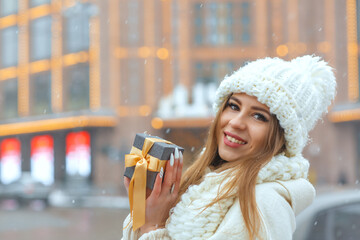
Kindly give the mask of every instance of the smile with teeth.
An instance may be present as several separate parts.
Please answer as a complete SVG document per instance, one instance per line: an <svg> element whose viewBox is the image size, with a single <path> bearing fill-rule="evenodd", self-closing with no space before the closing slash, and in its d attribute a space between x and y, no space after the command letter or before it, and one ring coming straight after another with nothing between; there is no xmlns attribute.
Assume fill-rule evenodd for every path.
<svg viewBox="0 0 360 240"><path fill-rule="evenodd" d="M246 142L240 141L228 135L225 135L227 139L231 142L243 145L247 143Z"/></svg>

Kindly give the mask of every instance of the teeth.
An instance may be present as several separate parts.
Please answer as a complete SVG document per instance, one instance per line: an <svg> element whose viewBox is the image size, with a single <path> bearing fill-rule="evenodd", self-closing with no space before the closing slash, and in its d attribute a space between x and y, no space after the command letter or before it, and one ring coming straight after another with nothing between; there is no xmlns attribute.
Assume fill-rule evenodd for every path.
<svg viewBox="0 0 360 240"><path fill-rule="evenodd" d="M226 138L231 142L239 144L243 144L242 145L246 143L242 141L240 141L228 135L226 135Z"/></svg>

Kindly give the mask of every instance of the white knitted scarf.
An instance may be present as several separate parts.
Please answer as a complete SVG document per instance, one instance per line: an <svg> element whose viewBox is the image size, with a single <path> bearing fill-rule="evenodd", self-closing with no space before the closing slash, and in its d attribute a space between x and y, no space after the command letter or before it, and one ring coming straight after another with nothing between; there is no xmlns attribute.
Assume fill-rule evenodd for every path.
<svg viewBox="0 0 360 240"><path fill-rule="evenodd" d="M170 236L174 239L207 239L213 235L229 209L234 204L235 197L222 200L204 210L204 207L212 201L217 195L219 191L230 179L224 179L224 172L220 173L211 172L207 174L202 182L198 185L190 186L186 192L181 196L181 200L172 210L166 226ZM278 180L286 180L302 178L307 178L309 164L307 160L300 155L290 158L283 155L277 155L266 165L259 172L257 183L268 182Z"/></svg>

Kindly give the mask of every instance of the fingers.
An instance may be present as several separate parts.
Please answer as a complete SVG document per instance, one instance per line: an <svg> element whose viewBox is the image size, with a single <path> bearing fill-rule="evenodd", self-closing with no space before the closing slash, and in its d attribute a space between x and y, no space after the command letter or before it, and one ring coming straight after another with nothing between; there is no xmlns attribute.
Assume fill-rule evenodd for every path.
<svg viewBox="0 0 360 240"><path fill-rule="evenodd" d="M174 155L175 160L173 173L172 178L172 183L171 185L173 191L174 183L175 185L177 175L178 169L180 158L180 152L176 147Z"/></svg>
<svg viewBox="0 0 360 240"><path fill-rule="evenodd" d="M165 178L164 180L163 191L166 192L170 192L172 186L175 182L176 181L176 177L179 161L179 153L178 149L175 149L175 152L171 154L170 159L167 163L166 168Z"/></svg>
<svg viewBox="0 0 360 240"><path fill-rule="evenodd" d="M164 191L165 189L169 191L170 188L172 184L173 180L172 181L173 176L175 161L174 156L175 155L171 154L170 159L166 164L166 170L164 180L163 187Z"/></svg>
<svg viewBox="0 0 360 240"><path fill-rule="evenodd" d="M148 198L151 194L152 193L152 189L148 188L146 188L146 199L148 199ZM155 180L156 180L156 179L155 178Z"/></svg>
<svg viewBox="0 0 360 240"><path fill-rule="evenodd" d="M176 193L179 191L179 187L181 178L182 171L183 161L182 153L176 148L174 153L171 154L169 161L167 161L166 166L166 170L165 175L162 167L161 170L157 176L151 194L147 194L149 200L155 199L159 197L160 195L161 194L168 195L174 192ZM161 180L164 178L164 181Z"/></svg>
<svg viewBox="0 0 360 240"><path fill-rule="evenodd" d="M177 171L175 185L174 190L173 192L177 194L179 190L181 181L182 170L183 166L183 156L181 150L179 154L180 155L179 158L179 163Z"/></svg>
<svg viewBox="0 0 360 240"><path fill-rule="evenodd" d="M149 199L154 199L158 198L161 192L162 186L162 180L164 173L164 171L162 167L160 171L157 175L154 185L153 189L149 197Z"/></svg>

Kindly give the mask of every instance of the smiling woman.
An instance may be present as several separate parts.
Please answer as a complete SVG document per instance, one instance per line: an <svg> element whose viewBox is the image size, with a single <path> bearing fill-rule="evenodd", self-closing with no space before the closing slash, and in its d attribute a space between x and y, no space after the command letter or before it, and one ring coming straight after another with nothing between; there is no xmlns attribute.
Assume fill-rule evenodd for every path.
<svg viewBox="0 0 360 240"><path fill-rule="evenodd" d="M130 215L124 222L124 239L283 239L291 239L295 228L295 216L311 203L315 194L314 188L307 180L309 163L302 155L302 151L307 141L308 133L315 125L334 98L336 85L335 78L331 68L317 56L303 56L289 62L276 58L266 58L249 63L224 79L217 90L214 106L216 115L210 129L204 150L182 176L181 181L179 176L182 166L182 156L178 154L171 158L166 169L164 183L162 183L162 175L158 176L152 192L146 201L146 223L136 231L131 230L132 222ZM125 178L125 186L129 182Z"/></svg>
<svg viewBox="0 0 360 240"><path fill-rule="evenodd" d="M242 93L238 93L231 96L227 102L219 120L219 127L217 135L218 141L218 151L221 158L226 161L235 161L243 159L247 157L255 155L261 151L269 134L271 121L277 121L276 119L272 119L271 115L267 106L257 101L256 97L250 96Z"/></svg>

